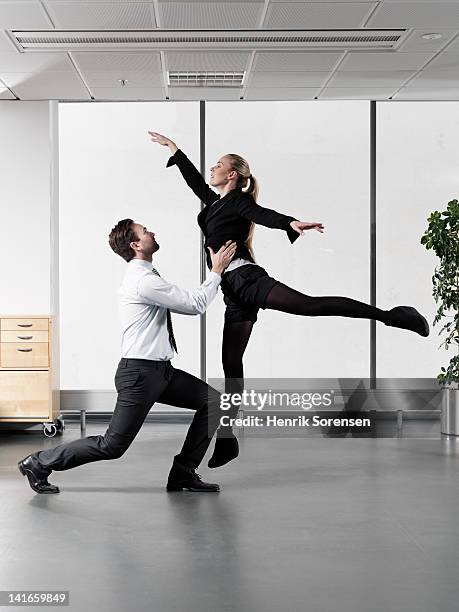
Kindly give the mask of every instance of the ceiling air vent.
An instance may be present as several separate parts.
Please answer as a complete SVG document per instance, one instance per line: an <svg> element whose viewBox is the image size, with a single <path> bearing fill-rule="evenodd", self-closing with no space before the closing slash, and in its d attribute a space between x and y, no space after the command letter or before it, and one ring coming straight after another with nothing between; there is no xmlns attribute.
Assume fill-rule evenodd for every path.
<svg viewBox="0 0 459 612"><path fill-rule="evenodd" d="M158 50L205 50L246 49L284 50L293 49L396 49L409 32L405 29L385 30L207 30L157 30L110 30L92 31L56 30L10 31L9 35L20 51L56 51L137 50L147 49Z"/></svg>
<svg viewBox="0 0 459 612"><path fill-rule="evenodd" d="M243 71L239 72L224 71L220 72L212 71L214 72L206 71L199 72L185 71L167 71L168 85L181 87L185 86L202 87L242 87L245 73Z"/></svg>

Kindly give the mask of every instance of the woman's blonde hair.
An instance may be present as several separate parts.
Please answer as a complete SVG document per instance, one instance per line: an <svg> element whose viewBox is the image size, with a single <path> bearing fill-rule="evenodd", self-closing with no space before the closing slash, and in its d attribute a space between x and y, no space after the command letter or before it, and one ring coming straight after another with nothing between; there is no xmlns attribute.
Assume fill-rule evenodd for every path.
<svg viewBox="0 0 459 612"><path fill-rule="evenodd" d="M230 161L231 168L235 170L239 176L235 187L241 187L245 193L249 193L255 201L257 201L259 190L258 182L251 173L248 162L243 158L237 154L232 153L227 155ZM255 226L255 222L251 222L248 236L245 242L245 244L255 262L255 258L252 243Z"/></svg>

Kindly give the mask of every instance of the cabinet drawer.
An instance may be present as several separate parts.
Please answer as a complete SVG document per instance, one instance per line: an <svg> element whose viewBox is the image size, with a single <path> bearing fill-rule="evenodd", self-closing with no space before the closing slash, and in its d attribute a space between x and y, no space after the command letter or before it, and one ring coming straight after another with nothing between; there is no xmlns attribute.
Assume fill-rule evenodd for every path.
<svg viewBox="0 0 459 612"><path fill-rule="evenodd" d="M25 372L20 372L0 371L0 418L33 417L37 418L40 417L49 418L50 397L49 371Z"/></svg>
<svg viewBox="0 0 459 612"><path fill-rule="evenodd" d="M0 364L2 368L15 367L20 368L45 367L49 367L48 343L1 343L0 348Z"/></svg>
<svg viewBox="0 0 459 612"><path fill-rule="evenodd" d="M22 318L2 318L0 321L0 330L17 330L21 331L42 330L48 330L48 319L44 318L42 319Z"/></svg>
<svg viewBox="0 0 459 612"><path fill-rule="evenodd" d="M36 342L47 343L48 341L48 331L0 331L0 342L31 343L38 343Z"/></svg>

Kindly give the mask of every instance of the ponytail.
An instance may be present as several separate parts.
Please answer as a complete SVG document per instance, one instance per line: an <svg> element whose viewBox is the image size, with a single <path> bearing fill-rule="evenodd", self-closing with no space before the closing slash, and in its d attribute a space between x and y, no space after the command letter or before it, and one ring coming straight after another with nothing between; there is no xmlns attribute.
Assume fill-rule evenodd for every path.
<svg viewBox="0 0 459 612"><path fill-rule="evenodd" d="M248 179L248 189L245 191L250 194L256 202L258 197L259 190L258 181L251 174ZM251 222L248 236L245 242L247 249L255 262L255 258L253 248L253 237L255 229L255 223Z"/></svg>
<svg viewBox="0 0 459 612"><path fill-rule="evenodd" d="M240 187L244 193L250 194L256 203L259 192L259 184L255 177L251 174L249 166L246 160L237 154L227 154L231 160L231 166L239 175L236 187ZM246 239L245 244L254 262L255 258L252 244L255 227L255 223L251 222L247 239Z"/></svg>

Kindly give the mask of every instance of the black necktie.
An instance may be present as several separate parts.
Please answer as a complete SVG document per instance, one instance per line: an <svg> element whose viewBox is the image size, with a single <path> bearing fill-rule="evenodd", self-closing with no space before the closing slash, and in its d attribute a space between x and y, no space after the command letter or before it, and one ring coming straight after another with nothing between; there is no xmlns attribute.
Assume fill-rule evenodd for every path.
<svg viewBox="0 0 459 612"><path fill-rule="evenodd" d="M167 309L167 328L168 330L170 343L173 349L178 353L175 339L173 331L172 320L171 314L169 309ZM159 272L154 268L152 268L152 272L156 275L160 276Z"/></svg>

